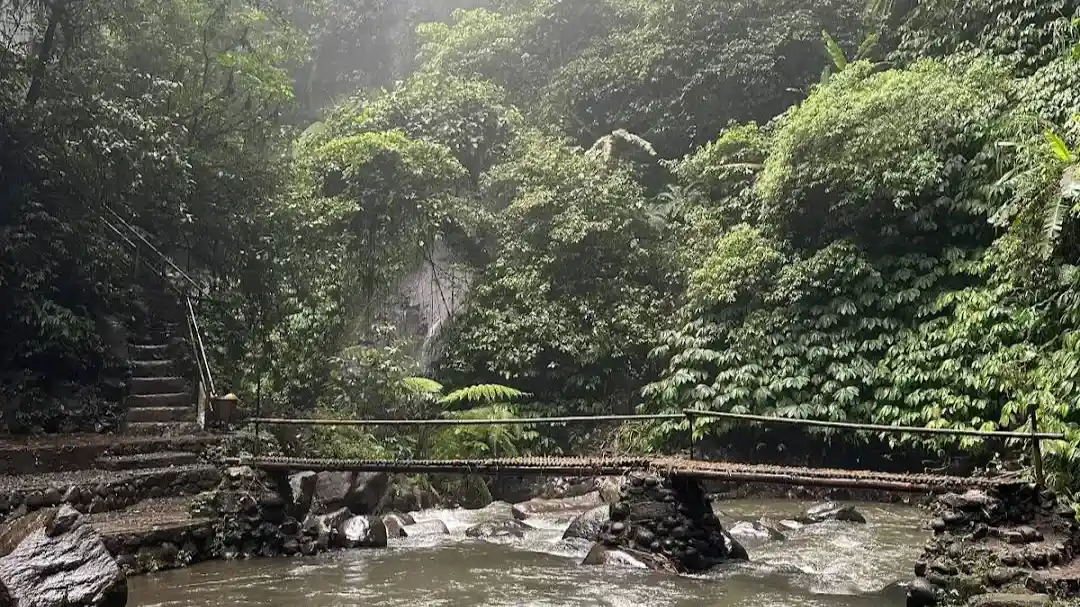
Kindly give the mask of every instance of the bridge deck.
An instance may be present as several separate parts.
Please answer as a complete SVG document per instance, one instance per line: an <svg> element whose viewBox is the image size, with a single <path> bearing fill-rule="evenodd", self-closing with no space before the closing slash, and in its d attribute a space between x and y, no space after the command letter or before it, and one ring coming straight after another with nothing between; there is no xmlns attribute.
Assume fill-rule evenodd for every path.
<svg viewBox="0 0 1080 607"><path fill-rule="evenodd" d="M669 475L721 481L880 490L921 493L934 493L988 487L1015 482L1015 478L964 477L929 474L900 474L855 470L789 467L708 461L671 457L643 458L544 457L473 460L352 460L307 458L258 457L239 459L238 463L269 471L300 471L304 470L406 473L491 474L532 474L574 476L622 475L634 471L651 471Z"/></svg>

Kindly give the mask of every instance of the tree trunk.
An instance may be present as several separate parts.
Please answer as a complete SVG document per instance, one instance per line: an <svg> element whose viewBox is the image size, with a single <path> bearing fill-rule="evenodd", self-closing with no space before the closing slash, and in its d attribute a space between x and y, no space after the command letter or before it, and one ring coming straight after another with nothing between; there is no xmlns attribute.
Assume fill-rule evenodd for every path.
<svg viewBox="0 0 1080 607"><path fill-rule="evenodd" d="M65 0L57 0L47 3L49 10L48 24L32 71L30 84L25 101L25 105L28 110L32 110L40 98L43 90L43 83L46 73L47 66L52 56L56 42L56 34L65 4Z"/></svg>

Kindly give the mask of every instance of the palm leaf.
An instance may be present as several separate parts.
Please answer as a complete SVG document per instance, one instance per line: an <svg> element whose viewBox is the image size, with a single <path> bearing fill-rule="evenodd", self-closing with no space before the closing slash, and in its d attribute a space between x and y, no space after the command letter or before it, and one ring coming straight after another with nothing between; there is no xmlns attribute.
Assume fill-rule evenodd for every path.
<svg viewBox="0 0 1080 607"><path fill-rule="evenodd" d="M440 399L440 404L449 405L464 403L476 404L483 403L502 403L511 401L528 395L528 394L513 388L496 384L479 384L462 388L453 391Z"/></svg>
<svg viewBox="0 0 1080 607"><path fill-rule="evenodd" d="M847 60L842 50L833 38L829 35L827 31L823 30L822 36L825 43L827 52L836 67L837 71L841 71L845 69L847 65Z"/></svg>

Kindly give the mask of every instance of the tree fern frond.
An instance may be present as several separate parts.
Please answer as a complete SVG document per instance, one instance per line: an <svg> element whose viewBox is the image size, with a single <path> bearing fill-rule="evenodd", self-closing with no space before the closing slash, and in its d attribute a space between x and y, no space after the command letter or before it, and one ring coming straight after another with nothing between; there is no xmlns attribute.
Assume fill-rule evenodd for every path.
<svg viewBox="0 0 1080 607"><path fill-rule="evenodd" d="M440 394L443 390L443 385L436 381L423 377L407 377L400 381L404 387L411 392L418 394Z"/></svg>
<svg viewBox="0 0 1080 607"><path fill-rule="evenodd" d="M453 391L440 399L440 404L449 405L464 403L505 403L528 395L529 394L510 387L496 384L480 384L464 387Z"/></svg>

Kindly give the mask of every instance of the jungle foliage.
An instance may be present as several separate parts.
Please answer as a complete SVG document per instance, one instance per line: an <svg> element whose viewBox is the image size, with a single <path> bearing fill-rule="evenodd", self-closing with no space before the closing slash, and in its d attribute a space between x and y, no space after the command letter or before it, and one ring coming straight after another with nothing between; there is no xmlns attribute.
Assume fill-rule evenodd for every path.
<svg viewBox="0 0 1080 607"><path fill-rule="evenodd" d="M90 386L110 363L98 318L126 316L139 295L124 268L124 255L94 221L93 209L106 203L130 217L187 266L223 306L204 305L216 364L231 385L269 412L347 417L494 416L572 412L674 411L689 407L793 417L938 427L1026 429L1033 408L1043 428L1074 433L1080 370L1078 239L1080 72L1073 0L920 1L501 0L458 2L196 0L170 3L0 0L0 17L29 16L8 34L0 61L1 182L12 203L0 210L0 282L10 334L1 353L5 393L25 398L56 390L55 377ZM530 429L475 432L444 433L335 432L319 439L332 453L510 453L552 448L582 435ZM470 276L465 305L420 344L402 332L391 300L405 276L432 260L438 242ZM674 423L632 429L605 444L670 450L686 428ZM9 398L8 427L57 429L74 416L61 408L45 414ZM986 453L983 442L870 437L918 453ZM1075 439L1047 445L1053 471L1064 482L1080 473ZM442 397L444 385L502 397L462 403ZM694 425L701 436L738 437L747 433L718 422ZM818 450L869 438L813 434ZM777 435L754 434L751 440L776 447ZM528 392L522 399L491 385Z"/></svg>

